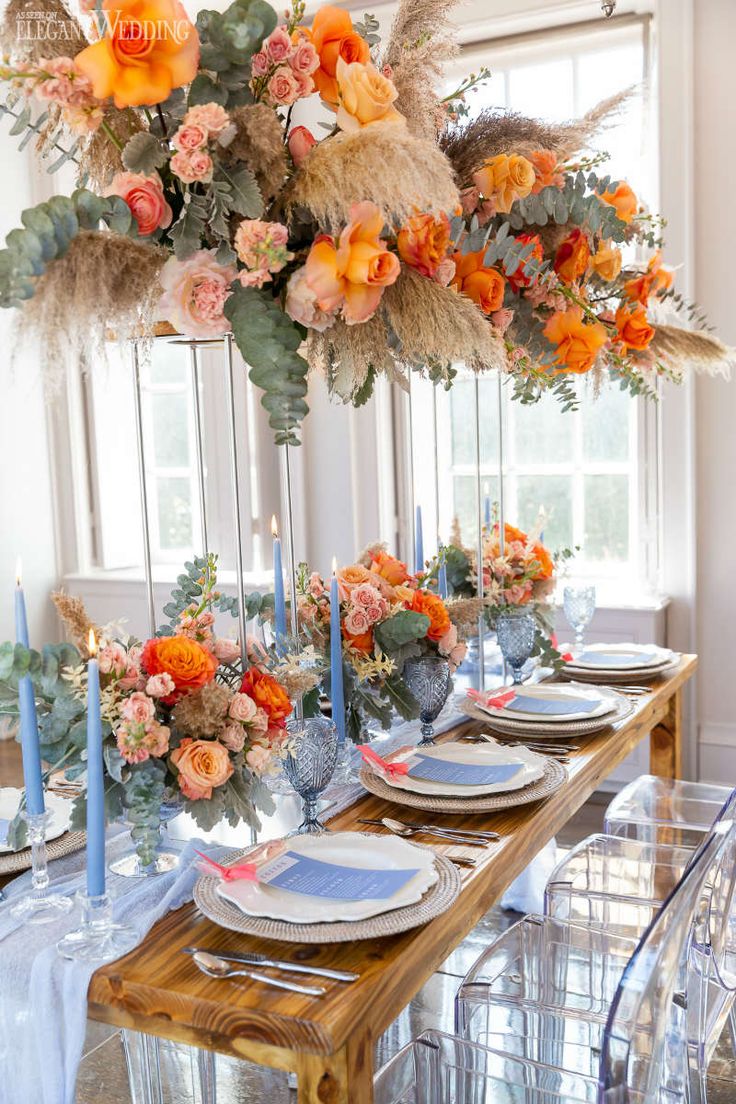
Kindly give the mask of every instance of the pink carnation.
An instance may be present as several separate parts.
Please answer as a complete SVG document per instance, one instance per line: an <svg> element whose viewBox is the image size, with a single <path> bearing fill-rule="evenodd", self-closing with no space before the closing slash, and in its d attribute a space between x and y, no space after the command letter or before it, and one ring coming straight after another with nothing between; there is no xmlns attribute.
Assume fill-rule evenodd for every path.
<svg viewBox="0 0 736 1104"><path fill-rule="evenodd" d="M292 51L292 45L290 37L286 27L282 25L276 28L266 40L263 45L267 54L273 62L278 64L288 59Z"/></svg>
<svg viewBox="0 0 736 1104"><path fill-rule="evenodd" d="M112 673L118 676L122 675L125 671L128 665L128 654L124 646L118 642L114 642L101 648L98 655L98 663L100 674L108 674Z"/></svg>
<svg viewBox="0 0 736 1104"><path fill-rule="evenodd" d="M209 154L202 149L183 152L177 152L170 160L171 171L185 184L202 183L208 182L212 179L213 171L213 163Z"/></svg>
<svg viewBox="0 0 736 1104"><path fill-rule="evenodd" d="M235 268L218 264L213 250L199 250L183 261L171 256L161 270L160 279L164 292L159 304L162 317L170 321L179 332L191 337L214 337L229 331L229 323L223 313L224 305L230 293L230 285L237 274Z"/></svg>
<svg viewBox="0 0 736 1104"><path fill-rule="evenodd" d="M253 271L243 270L239 273L237 278L243 287L254 287L259 288L263 287L266 283L271 281L272 277L268 271L258 270Z"/></svg>
<svg viewBox="0 0 736 1104"><path fill-rule="evenodd" d="M189 108L184 116L183 125L187 126L198 127L204 130L209 138L218 138L230 124L230 118L224 107L214 102L210 102L205 104L195 105Z"/></svg>
<svg viewBox="0 0 736 1104"><path fill-rule="evenodd" d="M155 718L155 705L151 698L141 691L136 691L123 701L120 710L121 716L131 724L146 725Z"/></svg>
<svg viewBox="0 0 736 1104"><path fill-rule="evenodd" d="M166 697L172 694L176 687L173 679L167 671L162 673L149 677L145 689L147 694L153 698L161 698Z"/></svg>
<svg viewBox="0 0 736 1104"><path fill-rule="evenodd" d="M245 734L244 730L240 724L232 724L225 727L219 734L219 741L230 751L237 753L243 749L245 741Z"/></svg>

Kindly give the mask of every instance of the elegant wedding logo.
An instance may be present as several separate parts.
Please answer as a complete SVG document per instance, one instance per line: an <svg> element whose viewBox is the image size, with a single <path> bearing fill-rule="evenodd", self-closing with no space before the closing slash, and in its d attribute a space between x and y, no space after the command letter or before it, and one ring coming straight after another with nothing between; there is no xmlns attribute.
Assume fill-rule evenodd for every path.
<svg viewBox="0 0 736 1104"><path fill-rule="evenodd" d="M59 17L59 13L47 11L33 11L29 10L16 18L16 37L19 41L80 42L86 43L86 39L82 28L74 21Z"/></svg>
<svg viewBox="0 0 736 1104"><path fill-rule="evenodd" d="M127 18L119 11L96 13L99 36L111 39L126 53L144 49L147 43L169 41L177 45L185 44L193 28L187 19L147 19L139 20ZM16 36L19 41L87 42L84 31L76 21L60 18L57 12L27 11L16 19Z"/></svg>

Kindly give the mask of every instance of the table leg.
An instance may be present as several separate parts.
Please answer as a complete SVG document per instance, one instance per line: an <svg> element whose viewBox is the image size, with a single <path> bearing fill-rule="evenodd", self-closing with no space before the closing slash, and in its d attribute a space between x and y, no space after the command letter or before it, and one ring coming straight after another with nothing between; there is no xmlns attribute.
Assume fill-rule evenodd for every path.
<svg viewBox="0 0 736 1104"><path fill-rule="evenodd" d="M667 714L653 729L650 736L650 773L661 777L682 778L682 693L679 688L669 699Z"/></svg>
<svg viewBox="0 0 736 1104"><path fill-rule="evenodd" d="M373 1042L368 1034L353 1037L345 1047L331 1056L323 1056L303 1054L299 1055L297 1068L298 1084L298 1104L373 1104Z"/></svg>

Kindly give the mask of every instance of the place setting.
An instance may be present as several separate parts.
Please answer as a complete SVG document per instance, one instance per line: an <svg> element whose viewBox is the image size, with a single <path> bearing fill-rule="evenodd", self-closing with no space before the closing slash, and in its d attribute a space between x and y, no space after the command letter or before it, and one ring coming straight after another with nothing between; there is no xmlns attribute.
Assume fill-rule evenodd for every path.
<svg viewBox="0 0 736 1104"><path fill-rule="evenodd" d="M10 874L32 868L32 849L30 845L28 830L16 833L13 827L19 823L23 826L27 823L24 812L24 790L13 787L1 787L0 792L0 874ZM45 834L47 859L55 859L82 849L85 843L85 832L71 830L72 801L48 790L45 796Z"/></svg>
<svg viewBox="0 0 736 1104"><path fill-rule="evenodd" d="M606 643L589 644L566 653L564 666L561 673L564 678L587 683L616 685L622 687L622 692L635 694L647 691L647 687L638 686L637 683L649 683L657 678L670 674L679 661L679 654L669 649L652 644Z"/></svg>
<svg viewBox="0 0 736 1104"><path fill-rule="evenodd" d="M571 682L562 684L542 683L492 691L485 693L470 689L458 706L467 715L490 724L491 728L503 734L525 739L530 736L545 740L555 740L569 736L595 733L621 721L633 712L634 706L624 695L606 687L581 685Z"/></svg>

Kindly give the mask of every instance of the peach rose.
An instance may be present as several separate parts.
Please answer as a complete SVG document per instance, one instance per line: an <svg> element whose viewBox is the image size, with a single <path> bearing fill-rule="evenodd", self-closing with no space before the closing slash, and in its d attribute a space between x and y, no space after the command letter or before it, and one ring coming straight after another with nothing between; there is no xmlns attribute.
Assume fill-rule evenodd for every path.
<svg viewBox="0 0 736 1104"><path fill-rule="evenodd" d="M509 213L512 205L516 200L524 198L530 194L536 182L536 174L533 164L526 158L520 155L499 154L485 162L482 168L473 174L473 182L483 197L494 202L496 212Z"/></svg>
<svg viewBox="0 0 736 1104"><path fill-rule="evenodd" d="M353 132L375 123L388 123L406 126L406 118L392 106L398 95L395 85L372 65L359 62L347 63L339 57L336 71L339 101L336 121L339 128L346 132Z"/></svg>
<svg viewBox="0 0 736 1104"><path fill-rule="evenodd" d="M247 695L242 693L236 693L231 700L229 708L229 716L242 724L251 722L255 716L257 708L255 701Z"/></svg>
<svg viewBox="0 0 736 1104"><path fill-rule="evenodd" d="M289 278L287 285L284 307L287 314L295 321L309 328L319 332L323 332L335 323L336 311L325 312L319 307L316 292L309 286L306 268L303 266L295 271Z"/></svg>
<svg viewBox="0 0 736 1104"><path fill-rule="evenodd" d="M556 346L555 363L560 366L554 372L586 373L593 365L600 350L607 342L607 332L602 323L584 323L582 308L575 306L564 312L557 312L550 317L543 331L548 340Z"/></svg>
<svg viewBox="0 0 736 1104"><path fill-rule="evenodd" d="M620 250L609 241L602 241L595 254L591 257L590 262L593 272L601 279L607 282L615 280L621 271L622 257Z"/></svg>
<svg viewBox="0 0 736 1104"><path fill-rule="evenodd" d="M373 574L377 575L386 580L389 585L396 587L406 582L410 576L406 564L387 552L380 550L373 554L370 570Z"/></svg>
<svg viewBox="0 0 736 1104"><path fill-rule="evenodd" d="M296 126L291 130L288 140L288 149L294 163L297 168L301 166L311 150L317 144L317 140L308 128L304 126Z"/></svg>
<svg viewBox="0 0 736 1104"><path fill-rule="evenodd" d="M344 567L338 570L337 576L340 588L348 592L352 591L356 587L370 581L370 573L367 568L360 564L353 564Z"/></svg>
<svg viewBox="0 0 736 1104"><path fill-rule="evenodd" d="M534 167L536 179L531 194L537 194L544 188L549 186L562 187L564 183L563 173L557 172L558 158L552 150L540 149L529 154L529 159Z"/></svg>
<svg viewBox="0 0 736 1104"><path fill-rule="evenodd" d="M171 256L163 266L159 277L164 293L159 303L161 316L172 323L179 332L191 337L209 337L218 336L228 331L230 325L223 313L224 304L230 294L230 286L237 274L237 269L219 264L216 260L214 250L199 250L183 261Z"/></svg>
<svg viewBox="0 0 736 1104"><path fill-rule="evenodd" d="M490 314L502 308L506 281L499 271L493 268L486 268L483 263L485 250L463 254L459 252L454 254L453 259L456 265L455 275L451 284L457 291L472 299L485 314Z"/></svg>
<svg viewBox="0 0 736 1104"><path fill-rule="evenodd" d="M271 725L282 728L292 711L292 705L285 690L273 676L252 666L245 674L241 683L240 692L252 698L258 706L264 710L267 715Z"/></svg>
<svg viewBox="0 0 736 1104"><path fill-rule="evenodd" d="M330 236L322 235L315 239L306 262L307 282L317 296L317 307L328 313L341 308L344 320L349 324L365 322L372 317L379 304L384 287L394 283L400 272L400 261L379 237L384 221L383 215L375 205L368 201L352 206L350 222L341 233L338 243Z"/></svg>
<svg viewBox="0 0 736 1104"><path fill-rule="evenodd" d="M211 798L213 789L224 784L233 773L233 766L227 748L218 741L195 740L187 736L170 755L170 761L178 771L178 783L183 794L192 800Z"/></svg>
<svg viewBox="0 0 736 1104"><path fill-rule="evenodd" d="M617 217L626 224L630 223L638 211L638 199L628 183L621 181L614 191L607 191L601 194L600 199L615 208Z"/></svg>
<svg viewBox="0 0 736 1104"><path fill-rule="evenodd" d="M102 7L107 16L105 35L76 54L75 65L92 83L94 96L101 101L113 96L117 109L161 103L173 90L191 82L196 75L199 61L199 37L179 0L104 0Z"/></svg>
<svg viewBox="0 0 736 1104"><path fill-rule="evenodd" d="M365 64L370 61L370 48L366 40L355 31L349 13L343 9L330 5L325 5L316 12L310 30L300 28L300 33L310 40L319 57L319 67L312 74L315 86L323 101L331 106L336 107L339 99L336 76L337 64L339 59L349 64L357 62Z"/></svg>
<svg viewBox="0 0 736 1104"><path fill-rule="evenodd" d="M172 137L171 142L174 148L180 152L187 152L199 149L207 143L208 135L206 130L202 126L189 124L180 126Z"/></svg>
<svg viewBox="0 0 736 1104"><path fill-rule="evenodd" d="M615 321L621 341L626 345L627 351L632 350L643 351L649 346L655 333L655 328L648 322L645 308L639 304L632 306L620 306L615 315Z"/></svg>
<svg viewBox="0 0 736 1104"><path fill-rule="evenodd" d="M411 610L428 616L430 622L426 636L437 643L443 638L450 628L451 623L448 611L443 601L436 595L421 589L414 592Z"/></svg>
<svg viewBox="0 0 736 1104"><path fill-rule="evenodd" d="M586 272L590 256L590 249L587 237L581 229L575 228L562 242L555 253L554 268L562 282L568 285L578 282Z"/></svg>
<svg viewBox="0 0 736 1104"><path fill-rule="evenodd" d="M157 173L150 176L141 173L121 172L115 175L105 192L107 196L114 195L121 197L130 209L137 224L139 235L144 236L152 234L156 229L168 227L172 220L172 211L164 196L162 181Z"/></svg>
<svg viewBox="0 0 736 1104"><path fill-rule="evenodd" d="M435 278L440 265L446 256L450 238L450 224L447 215L443 212L437 217L427 214L413 215L399 232L397 240L398 251L402 260L425 276Z"/></svg>
<svg viewBox="0 0 736 1104"><path fill-rule="evenodd" d="M203 149L194 149L196 150L180 151L174 154L169 163L172 172L185 184L209 182L212 178L214 166L211 156Z"/></svg>
<svg viewBox="0 0 736 1104"><path fill-rule="evenodd" d="M144 646L142 658L143 667L149 676L168 673L173 681L175 690L160 700L167 705L174 704L182 695L197 689L213 680L218 664L213 654L196 641L180 635L166 637L152 638Z"/></svg>

